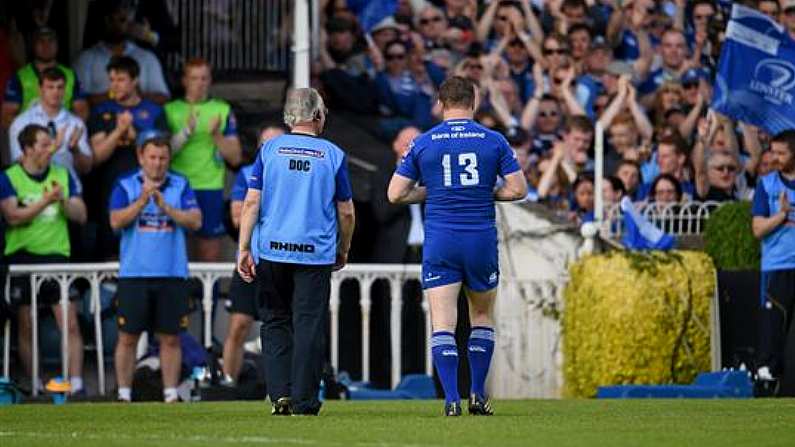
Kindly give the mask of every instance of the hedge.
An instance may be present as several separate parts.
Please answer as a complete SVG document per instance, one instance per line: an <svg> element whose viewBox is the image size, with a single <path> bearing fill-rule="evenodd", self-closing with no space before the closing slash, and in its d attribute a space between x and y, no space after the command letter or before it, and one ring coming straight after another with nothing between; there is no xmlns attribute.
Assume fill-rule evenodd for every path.
<svg viewBox="0 0 795 447"><path fill-rule="evenodd" d="M717 268L723 270L758 270L760 266L760 242L753 236L752 229L751 202L731 202L723 205L712 213L706 224L704 234L705 250L712 258Z"/></svg>
<svg viewBox="0 0 795 447"><path fill-rule="evenodd" d="M565 291L562 321L565 387L564 395L568 397L594 397L599 385L690 383L698 372L710 370L710 333L709 329L710 307L716 285L714 267L708 255L700 252L634 252L614 251L606 254L587 256L574 263L570 270L570 280Z"/></svg>

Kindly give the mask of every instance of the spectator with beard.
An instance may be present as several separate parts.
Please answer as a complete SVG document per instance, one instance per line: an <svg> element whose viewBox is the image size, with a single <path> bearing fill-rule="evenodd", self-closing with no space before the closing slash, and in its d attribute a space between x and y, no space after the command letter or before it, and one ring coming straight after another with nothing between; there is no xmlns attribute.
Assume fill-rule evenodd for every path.
<svg viewBox="0 0 795 447"><path fill-rule="evenodd" d="M105 33L102 41L80 53L74 65L78 77L91 102L95 104L108 99L116 99L109 97L110 82L105 68L114 56L126 56L132 58L140 68L139 85L143 97L159 104L163 104L168 100L170 93L164 77L161 65L157 58L151 51L141 48L128 39L134 11L124 1L107 1L102 4L106 8L104 18Z"/></svg>

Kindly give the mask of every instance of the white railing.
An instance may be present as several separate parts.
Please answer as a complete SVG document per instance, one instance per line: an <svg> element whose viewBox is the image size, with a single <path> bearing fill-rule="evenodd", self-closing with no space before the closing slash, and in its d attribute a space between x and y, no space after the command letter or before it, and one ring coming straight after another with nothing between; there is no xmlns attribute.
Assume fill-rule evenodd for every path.
<svg viewBox="0 0 795 447"><path fill-rule="evenodd" d="M690 201L686 202L663 205L655 203L636 203L635 205L640 213L652 223L666 233L676 236L699 235L703 233L706 222L712 213L719 207L722 203L711 201L706 202ZM603 238L616 239L620 238L623 233L623 214L618 203L605 208L605 222L600 232Z"/></svg>
<svg viewBox="0 0 795 447"><path fill-rule="evenodd" d="M505 307L497 311L499 341L503 354L510 356L515 374L537 376L534 370L545 371L543 380L530 379L535 389L533 395L552 397L549 392L560 386L559 331L557 321L541 314L559 305L559 294L565 283L539 280L511 284L503 280L502 289L507 295L499 300L520 296L526 305L524 310L518 311ZM393 387L399 383L402 369L401 360L403 286L406 281L420 281L421 265L383 264L350 264L342 271L333 273L330 301L330 338L331 364L337 371L339 367L339 351L341 284L347 280L357 280L360 293L362 381L370 381L370 342L371 288L376 280L388 280L390 291L390 324L391 382ZM97 358L99 394L106 395L106 381L102 327L100 288L103 282L117 278L118 263L95 264L11 265L5 286L8 298L11 277L29 275L32 293L30 310L32 322L32 374L34 382L40 377L38 327L38 293L44 281L53 280L59 284L61 303L67 302L69 288L77 280L86 280L90 287L90 309L94 325L94 340ZM231 277L234 265L230 263L190 263L190 277L199 280L202 285L203 344L209 348L212 343L212 326L213 288L217 280ZM10 320L5 327L3 362L3 376L10 377ZM63 375L68 373L68 333L64 324L61 333L61 356ZM426 300L422 302L426 338L431 332L430 310ZM429 342L424 344L426 374L431 375L433 370ZM65 307L61 306L66 321ZM34 396L39 391L34 388Z"/></svg>

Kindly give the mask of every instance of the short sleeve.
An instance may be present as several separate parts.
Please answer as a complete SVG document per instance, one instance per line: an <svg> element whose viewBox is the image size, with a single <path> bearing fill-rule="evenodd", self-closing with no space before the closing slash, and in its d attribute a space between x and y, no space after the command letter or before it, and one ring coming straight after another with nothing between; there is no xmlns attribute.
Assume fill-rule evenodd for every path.
<svg viewBox="0 0 795 447"><path fill-rule="evenodd" d="M191 187L186 182L185 186L180 197L180 205L183 210L188 210L195 209L199 207L197 199L195 193Z"/></svg>
<svg viewBox="0 0 795 447"><path fill-rule="evenodd" d="M347 157L344 157L339 167L335 176L335 201L342 202L351 200L352 196L352 190L349 177L347 163Z"/></svg>
<svg viewBox="0 0 795 447"><path fill-rule="evenodd" d="M755 217L770 217L769 197L767 192L764 187L762 180L760 179L757 183L755 190L752 207L752 215Z"/></svg>
<svg viewBox="0 0 795 447"><path fill-rule="evenodd" d="M230 137L237 136L237 121L233 111L230 110L226 121L224 130L223 135L225 137Z"/></svg>
<svg viewBox="0 0 795 447"><path fill-rule="evenodd" d="M248 179L248 188L259 190L262 190L263 184L263 170L262 153L263 147L258 155L254 164L250 175Z"/></svg>
<svg viewBox="0 0 795 447"><path fill-rule="evenodd" d="M11 184L10 180L6 173L7 172L0 172L0 200L4 200L10 197L15 197L17 194L15 190Z"/></svg>
<svg viewBox="0 0 795 447"><path fill-rule="evenodd" d="M248 187L247 174L246 176L248 170L244 168L239 171L237 175L230 191L230 200L235 201L243 201L247 192Z"/></svg>
<svg viewBox="0 0 795 447"><path fill-rule="evenodd" d="M402 158L396 170L396 174L416 181L420 178L419 162L417 154L418 150L413 140L408 151Z"/></svg>
<svg viewBox="0 0 795 447"><path fill-rule="evenodd" d="M521 169L518 164L515 153L506 141L504 137L500 136L499 141L499 174L503 177L518 171Z"/></svg>
<svg viewBox="0 0 795 447"><path fill-rule="evenodd" d="M15 74L9 78L6 84L4 99L5 102L20 104L22 103L22 88L21 83L17 74Z"/></svg>
<svg viewBox="0 0 795 447"><path fill-rule="evenodd" d="M120 182L116 182L113 189L111 194L110 199L109 207L111 211L119 210L125 208L130 205L130 201L128 195L125 189L122 187Z"/></svg>

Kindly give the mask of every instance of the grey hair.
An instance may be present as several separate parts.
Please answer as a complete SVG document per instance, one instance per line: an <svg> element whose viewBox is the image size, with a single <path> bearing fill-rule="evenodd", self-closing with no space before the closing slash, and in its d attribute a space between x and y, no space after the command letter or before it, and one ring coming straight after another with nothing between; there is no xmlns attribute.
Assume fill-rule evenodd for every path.
<svg viewBox="0 0 795 447"><path fill-rule="evenodd" d="M413 19L414 28L418 28L420 24L421 16L424 12L428 11L432 11L436 13L440 14L444 21L447 21L446 16L443 10L429 3L425 3L419 10L415 12Z"/></svg>
<svg viewBox="0 0 795 447"><path fill-rule="evenodd" d="M324 101L318 92L313 88L301 88L291 90L287 96L283 112L283 119L285 124L291 128L300 123L313 121L318 116L320 112L325 110Z"/></svg>

